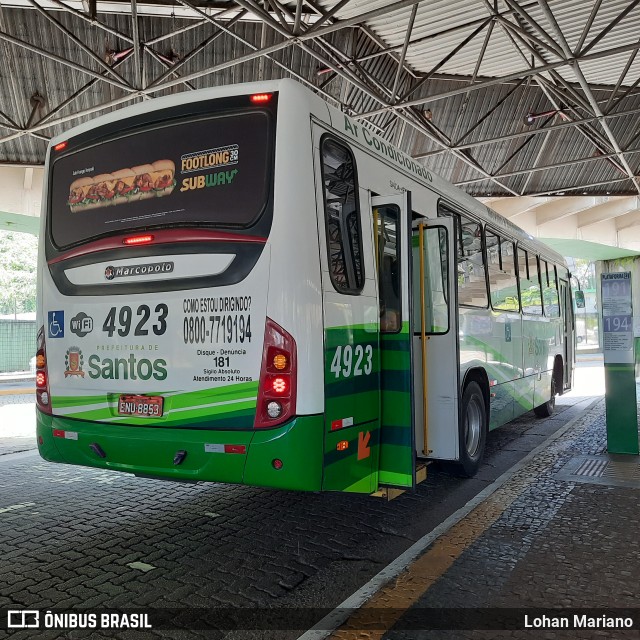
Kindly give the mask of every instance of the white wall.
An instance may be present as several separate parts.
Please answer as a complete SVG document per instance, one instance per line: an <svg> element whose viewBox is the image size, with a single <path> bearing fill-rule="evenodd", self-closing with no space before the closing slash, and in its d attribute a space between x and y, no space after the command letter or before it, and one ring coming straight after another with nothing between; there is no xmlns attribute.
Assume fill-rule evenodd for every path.
<svg viewBox="0 0 640 640"><path fill-rule="evenodd" d="M39 217L42 193L43 176L44 172L42 168L28 168L0 166L0 211Z"/></svg>

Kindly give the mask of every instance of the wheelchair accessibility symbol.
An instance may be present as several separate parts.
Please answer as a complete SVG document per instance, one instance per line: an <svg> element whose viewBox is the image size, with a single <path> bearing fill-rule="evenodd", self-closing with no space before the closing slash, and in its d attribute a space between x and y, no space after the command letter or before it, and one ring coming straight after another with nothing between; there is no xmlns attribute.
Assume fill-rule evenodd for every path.
<svg viewBox="0 0 640 640"><path fill-rule="evenodd" d="M64 338L64 311L60 310L58 311L52 311L48 312L48 338Z"/></svg>

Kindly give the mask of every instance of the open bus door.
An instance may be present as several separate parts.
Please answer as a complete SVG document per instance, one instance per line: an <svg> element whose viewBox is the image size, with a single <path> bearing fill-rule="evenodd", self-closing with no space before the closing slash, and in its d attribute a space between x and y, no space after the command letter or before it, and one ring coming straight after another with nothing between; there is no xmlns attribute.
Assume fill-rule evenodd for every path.
<svg viewBox="0 0 640 640"><path fill-rule="evenodd" d="M575 357L575 325L573 309L573 305L570 285L568 281L560 278L559 280L561 313L563 321L563 344L564 348L563 389L568 390L572 388L573 376L573 365Z"/></svg>
<svg viewBox="0 0 640 640"><path fill-rule="evenodd" d="M380 321L380 387L381 409L379 467L379 484L403 489L413 488L416 482L414 429L413 422L413 398L411 337L413 332L410 283L412 277L411 216L410 191L399 195L371 197L378 285Z"/></svg>
<svg viewBox="0 0 640 640"><path fill-rule="evenodd" d="M413 271L414 331L413 335L415 415L416 432L415 436L416 454L419 458L458 460L460 456L458 417L459 373L457 295L454 224L453 219L444 217L434 220L420 219L413 222Z"/></svg>

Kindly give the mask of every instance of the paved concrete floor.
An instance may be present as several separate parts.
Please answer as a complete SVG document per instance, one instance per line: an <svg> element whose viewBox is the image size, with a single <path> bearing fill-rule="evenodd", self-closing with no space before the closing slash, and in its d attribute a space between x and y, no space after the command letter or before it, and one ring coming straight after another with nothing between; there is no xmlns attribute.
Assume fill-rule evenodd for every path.
<svg viewBox="0 0 640 640"><path fill-rule="evenodd" d="M506 480L502 486L433 543L393 581L379 592L331 638L346 640L474 639L512 638L516 639L611 638L640 638L640 589L637 578L640 571L640 546L637 535L640 528L640 459L636 456L613 456L617 465L627 465L635 479L621 479L616 475L599 479L568 474L565 469L584 456L607 458L604 401L600 401ZM605 613L635 617L635 629L524 629L524 609L542 608L549 617L555 608L570 608L595 617ZM450 624L460 625L456 631L423 630L440 615ZM515 626L509 630L498 631L492 625L499 614ZM464 630L465 621L476 630Z"/></svg>
<svg viewBox="0 0 640 640"><path fill-rule="evenodd" d="M430 468L429 477L414 494L406 494L390 503L359 496L282 492L215 484L186 485L136 478L125 474L46 463L34 451L0 455L0 607L65 608L165 607L170 608L255 607L334 607L427 532L433 528L586 407L594 390L601 390L602 371L597 362L584 364L577 370L576 391L559 399L557 414L546 420L537 420L530 414L490 434L485 464L476 478L464 481L451 474L445 465ZM0 450L14 451L31 446L33 397L0 396ZM148 632L93 633L92 637L222 637L225 633L188 631ZM287 632L233 633L228 637L296 638L304 628ZM59 632L39 632L37 637L62 637ZM11 638L36 637L26 631L12 634ZM78 631L67 637L85 637Z"/></svg>

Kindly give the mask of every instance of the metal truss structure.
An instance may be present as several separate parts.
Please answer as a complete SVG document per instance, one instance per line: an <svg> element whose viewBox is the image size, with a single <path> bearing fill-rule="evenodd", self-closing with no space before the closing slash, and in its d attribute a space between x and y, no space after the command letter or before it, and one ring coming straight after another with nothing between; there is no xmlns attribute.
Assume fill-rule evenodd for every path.
<svg viewBox="0 0 640 640"><path fill-rule="evenodd" d="M65 128L127 104L170 93L223 84L280 77L294 77L450 181L476 196L543 195L640 195L640 0L129 0L0 0L0 164L41 165L48 139Z"/></svg>

